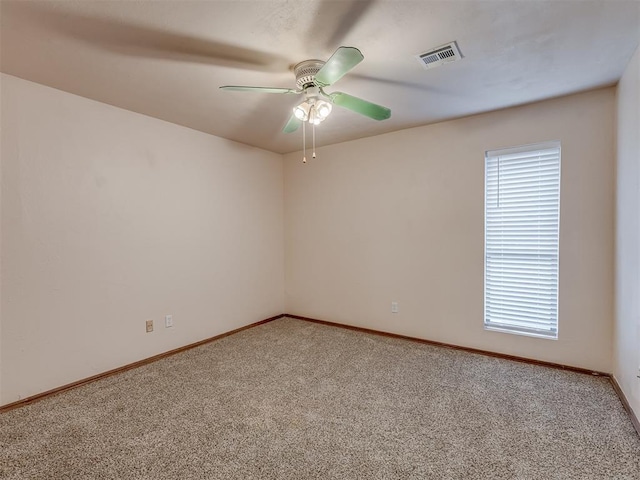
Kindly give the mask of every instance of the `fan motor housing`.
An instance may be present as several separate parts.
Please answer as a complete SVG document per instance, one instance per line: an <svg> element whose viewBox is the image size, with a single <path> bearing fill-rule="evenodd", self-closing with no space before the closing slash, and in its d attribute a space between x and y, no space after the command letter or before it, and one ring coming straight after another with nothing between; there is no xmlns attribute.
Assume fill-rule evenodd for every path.
<svg viewBox="0 0 640 480"><path fill-rule="evenodd" d="M324 61L312 59L301 62L295 65L293 70L296 77L296 84L299 90L303 90L308 87L315 85L315 76L325 63Z"/></svg>

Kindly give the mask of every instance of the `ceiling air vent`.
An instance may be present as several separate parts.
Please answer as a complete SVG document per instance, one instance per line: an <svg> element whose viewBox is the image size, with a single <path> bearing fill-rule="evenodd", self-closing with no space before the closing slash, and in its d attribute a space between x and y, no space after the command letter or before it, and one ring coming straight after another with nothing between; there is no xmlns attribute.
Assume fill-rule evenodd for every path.
<svg viewBox="0 0 640 480"><path fill-rule="evenodd" d="M427 52L418 55L417 57L421 64L425 69L429 69L448 63L460 60L462 56L455 41L448 44L440 46Z"/></svg>

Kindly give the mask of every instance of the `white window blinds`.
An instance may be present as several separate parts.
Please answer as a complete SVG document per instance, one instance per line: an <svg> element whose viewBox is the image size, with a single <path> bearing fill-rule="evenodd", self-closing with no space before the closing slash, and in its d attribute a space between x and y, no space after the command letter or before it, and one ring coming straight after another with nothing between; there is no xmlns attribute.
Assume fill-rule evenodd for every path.
<svg viewBox="0 0 640 480"><path fill-rule="evenodd" d="M485 160L485 328L557 339L558 327L558 258L560 179L560 142L554 142L511 149L486 152Z"/></svg>

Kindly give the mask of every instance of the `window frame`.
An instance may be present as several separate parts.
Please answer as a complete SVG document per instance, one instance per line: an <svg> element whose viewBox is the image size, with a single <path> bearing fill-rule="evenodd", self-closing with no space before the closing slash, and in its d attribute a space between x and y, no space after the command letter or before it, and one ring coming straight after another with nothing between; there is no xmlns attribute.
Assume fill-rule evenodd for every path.
<svg viewBox="0 0 640 480"><path fill-rule="evenodd" d="M552 340L557 340L559 336L559 299L560 287L559 283L560 267L559 249L560 245L561 182L562 172L562 150L561 141L556 140L485 151L484 168L484 257L483 282L483 324L484 330ZM511 326L488 321L488 305L490 298L487 287L488 247L489 243L487 234L488 218L489 161L498 157L546 150L557 149L557 168L558 172L557 181L557 229L555 243L555 329L552 333L537 331L533 328ZM499 196L499 178L497 195Z"/></svg>

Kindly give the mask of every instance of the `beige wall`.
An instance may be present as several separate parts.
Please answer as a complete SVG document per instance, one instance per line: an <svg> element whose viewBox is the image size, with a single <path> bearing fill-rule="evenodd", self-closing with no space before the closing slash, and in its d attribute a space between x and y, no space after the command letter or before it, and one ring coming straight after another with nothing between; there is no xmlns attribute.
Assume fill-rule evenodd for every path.
<svg viewBox="0 0 640 480"><path fill-rule="evenodd" d="M618 86L617 95L618 114L617 121L617 210L616 241L616 315L614 345L614 374L637 416L640 417L640 373L640 48L630 62Z"/></svg>
<svg viewBox="0 0 640 480"><path fill-rule="evenodd" d="M2 126L1 255L2 268L1 335L1 404L7 403L281 313L283 309L283 176L281 155L259 150L2 74ZM164 314L173 314L175 328L164 329ZM155 332L145 334L146 319L155 320Z"/></svg>
<svg viewBox="0 0 640 480"><path fill-rule="evenodd" d="M1 106L2 102L2 96L5 76L0 73L0 405L2 405L3 391L2 387L3 383L2 352L2 310L3 286L4 280L2 268L2 237L3 239L2 230L3 232L2 223L2 178L2 153L1 149L3 142L2 132L4 131L4 125L2 125L2 110Z"/></svg>
<svg viewBox="0 0 640 480"><path fill-rule="evenodd" d="M316 160L302 165L300 153L285 155L285 299L287 312L347 324L608 372L612 371L615 88L607 88L529 105L321 148ZM487 331L483 330L484 151L551 140L562 141L559 337L556 341ZM399 314L390 313L390 302L399 301Z"/></svg>
<svg viewBox="0 0 640 480"><path fill-rule="evenodd" d="M11 77L2 74L2 124L0 256L0 404L4 404L283 312L609 372L612 367L614 160L615 89L611 88L318 149L318 159L303 166L300 153L286 155L283 174L282 157ZM483 291L483 156L485 150L551 140L563 141L560 270L560 340L554 341L485 331L482 327ZM618 102L626 105L637 91L637 55L619 91ZM619 329L615 368L639 345L628 342L629 331ZM619 108L625 132L638 126L628 119L630 109ZM633 135L620 133L633 159ZM174 314L174 329L164 329L163 315ZM155 332L144 334L144 320L155 319ZM617 236L631 241L640 237L636 216L636 231ZM400 313L390 314L390 301L399 301ZM626 360L623 380L633 376Z"/></svg>

